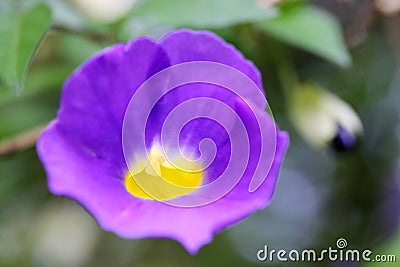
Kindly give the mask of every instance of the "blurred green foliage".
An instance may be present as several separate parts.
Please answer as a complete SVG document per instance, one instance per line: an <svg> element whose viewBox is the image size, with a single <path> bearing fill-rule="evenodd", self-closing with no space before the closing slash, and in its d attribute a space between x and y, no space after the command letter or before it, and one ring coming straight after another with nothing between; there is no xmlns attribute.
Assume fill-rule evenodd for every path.
<svg viewBox="0 0 400 267"><path fill-rule="evenodd" d="M190 1L180 0L139 0L126 16L108 24L91 21L69 1L57 0L1 0L0 7L0 153L3 146L19 139L21 133L30 133L32 128L42 125L55 118L63 82L84 60L106 46L116 42L123 42L141 35L147 35L157 38L176 28L187 27L214 31L241 50L261 71L268 100L278 124L290 133L291 145L286 158L275 199L269 207L219 235L196 256L189 256L176 241L155 239L141 240L124 240L96 228L96 244L81 266L257 266L256 253L265 244L275 247L324 249L335 244L338 238L345 237L352 248L371 248L377 253L397 255L400 262L400 251L398 234L400 189L399 158L400 128L398 102L400 95L400 79L398 65L400 46L398 28L400 19L382 17L365 1L336 1L330 10L311 1L281 1L271 6L274 1L230 0L217 1L205 0ZM49 202L56 206L75 205L70 199L61 201L47 192L45 173L34 151L34 137L26 146L0 155L0 266L47 266L44 261L37 261L37 249L40 245L35 233L44 233L42 219L48 210ZM328 148L316 150L307 145L288 120L286 105L291 91L282 92L285 80L293 79L289 73L279 74L282 62L291 64L300 81L313 81L341 97L356 109L364 123L364 134L358 148L345 154L338 154ZM346 28L352 23L343 23L341 8L365 12L364 17L374 17L366 31ZM349 50L344 36L349 30L360 41ZM319 263L298 263L291 266L331 266L329 262ZM60 240L59 244L67 249L69 245ZM352 21L352 11L346 21ZM79 216L88 216L83 210ZM390 263L382 266L398 266ZM380 266L375 263L366 266Z"/></svg>
<svg viewBox="0 0 400 267"><path fill-rule="evenodd" d="M334 17L322 9L305 5L298 5L286 8L282 8L277 16L271 19L265 20L257 24L262 29L276 38L320 56L343 67L349 66L351 62L350 56L344 43L340 27Z"/></svg>
<svg viewBox="0 0 400 267"><path fill-rule="evenodd" d="M255 1L239 0L235 1L225 0L218 1L208 0L191 1L179 0L155 0L153 1L140 1L131 12L130 18L140 21L144 24L153 25L156 27L165 26L199 28L215 28L228 27L232 25L260 20L273 16L273 10L265 9L260 8Z"/></svg>
<svg viewBox="0 0 400 267"><path fill-rule="evenodd" d="M2 10L0 14L0 72L1 79L12 89L20 93L22 89L26 71L32 57L40 41L44 35L51 22L51 11L46 5L41 4L23 11L13 9L9 10Z"/></svg>

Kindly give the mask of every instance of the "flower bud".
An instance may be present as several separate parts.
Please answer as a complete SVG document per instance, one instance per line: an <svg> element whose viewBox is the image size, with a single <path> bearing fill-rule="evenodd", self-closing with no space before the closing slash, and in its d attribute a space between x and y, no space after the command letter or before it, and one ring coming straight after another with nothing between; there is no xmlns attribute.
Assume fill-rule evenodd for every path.
<svg viewBox="0 0 400 267"><path fill-rule="evenodd" d="M294 125L305 140L314 147L320 148L332 145L336 150L341 151L349 150L355 146L357 142L357 137L362 134L362 124L357 114L350 105L335 95L321 88L317 84L307 83L299 86L292 94L289 100L289 115Z"/></svg>
<svg viewBox="0 0 400 267"><path fill-rule="evenodd" d="M72 3L85 15L90 19L97 22L110 23L115 21L127 15L137 0L119 0L115 1L111 0L71 0Z"/></svg>

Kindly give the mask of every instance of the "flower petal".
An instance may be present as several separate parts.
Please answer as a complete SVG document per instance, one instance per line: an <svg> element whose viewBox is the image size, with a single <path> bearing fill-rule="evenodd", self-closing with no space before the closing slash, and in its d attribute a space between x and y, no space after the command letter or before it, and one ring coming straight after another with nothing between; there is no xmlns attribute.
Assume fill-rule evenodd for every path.
<svg viewBox="0 0 400 267"><path fill-rule="evenodd" d="M161 41L160 45L168 55L171 65L195 61L207 61L221 63L236 69L248 76L264 94L260 72L258 70L251 61L247 60L233 45L226 43L223 39L212 33L207 31L195 31L187 29L183 29L172 33L168 35ZM262 108L265 108L265 101L259 98L259 94L254 94L249 96L251 100Z"/></svg>
<svg viewBox="0 0 400 267"><path fill-rule="evenodd" d="M55 120L47 128L40 137L37 143L37 151L43 163L46 167L49 188L52 193L58 195L64 195L75 199L79 202L94 215L101 225L106 229L110 229L110 223L125 207L127 202L131 197L125 190L122 182L119 178L120 172L111 164L107 160L99 158L77 142L68 136L58 124Z"/></svg>
<svg viewBox="0 0 400 267"><path fill-rule="evenodd" d="M160 70L168 66L169 62L165 54L152 39L142 38L126 45L121 44L113 46L99 53L74 72L64 85L58 118L58 122L67 134L71 135L90 151L98 156L112 161L117 165L122 166L124 162L121 144L121 136L122 126L125 110L136 89L149 77Z"/></svg>

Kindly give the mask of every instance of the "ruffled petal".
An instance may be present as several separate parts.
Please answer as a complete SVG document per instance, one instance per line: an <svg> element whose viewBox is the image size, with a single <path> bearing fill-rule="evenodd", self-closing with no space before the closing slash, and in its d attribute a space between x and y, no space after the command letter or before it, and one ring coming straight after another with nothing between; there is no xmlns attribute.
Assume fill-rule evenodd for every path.
<svg viewBox="0 0 400 267"><path fill-rule="evenodd" d="M206 61L220 63L227 65L247 75L257 86L262 92L264 94L260 72L251 61L247 60L233 45L227 43L220 37L208 31L196 31L187 29L183 29L172 33L166 36L159 44L168 55L171 65L174 65L187 62L200 61ZM265 101L259 98L259 94L253 94L248 97L262 108L265 108Z"/></svg>
<svg viewBox="0 0 400 267"><path fill-rule="evenodd" d="M119 215L125 208L127 204L132 197L126 192L122 182L118 177L122 174L108 160L98 157L90 151L67 135L55 120L47 128L40 137L37 143L37 151L46 169L49 189L53 194L71 197L81 203L99 222L102 227L106 229L112 229L113 218Z"/></svg>
<svg viewBox="0 0 400 267"><path fill-rule="evenodd" d="M65 83L63 88L60 107L58 114L58 122L65 132L97 156L114 162L120 168L124 162L121 143L122 124L126 108L135 91L150 76L169 65L166 55L152 39L142 38L125 45L119 44L104 50L89 60L74 72Z"/></svg>

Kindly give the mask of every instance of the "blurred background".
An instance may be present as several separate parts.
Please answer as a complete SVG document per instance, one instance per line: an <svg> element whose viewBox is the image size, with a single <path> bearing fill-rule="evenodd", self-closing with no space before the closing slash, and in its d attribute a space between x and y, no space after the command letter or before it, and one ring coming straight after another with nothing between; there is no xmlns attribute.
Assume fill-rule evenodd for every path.
<svg viewBox="0 0 400 267"><path fill-rule="evenodd" d="M144 266L283 266L399 266L400 258L400 155L400 74L398 65L400 58L400 0L332 0L328 1L230 0L65 0L0 0L0 267L45 266L77 267L82 266ZM213 31L235 46L260 69L264 80L264 87L275 118L280 127L290 133L291 142L281 173L276 193L271 205L219 234L195 256L190 256L176 241L161 239L126 240L101 230L90 216L72 200L53 196L47 191L46 176L35 150L35 141L42 128L56 116L62 83L78 65L94 53L109 45L145 35L158 39L170 31L183 27ZM397 255L397 263L300 263L258 262L256 252L267 244L271 249L324 249L335 246L338 238L346 238L349 248L374 250L374 254Z"/></svg>

